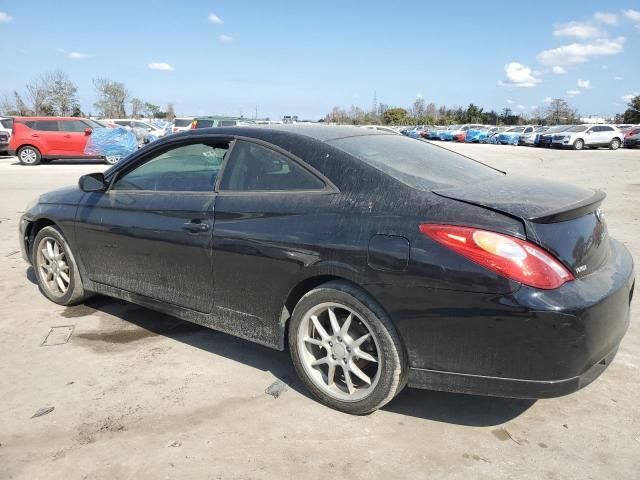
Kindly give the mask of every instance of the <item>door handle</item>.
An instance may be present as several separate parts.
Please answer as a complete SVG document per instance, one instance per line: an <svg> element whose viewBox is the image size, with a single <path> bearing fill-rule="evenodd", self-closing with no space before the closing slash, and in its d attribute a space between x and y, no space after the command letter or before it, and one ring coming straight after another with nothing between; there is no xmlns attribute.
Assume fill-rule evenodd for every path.
<svg viewBox="0 0 640 480"><path fill-rule="evenodd" d="M71 135L69 134L64 135L65 138L71 138Z"/></svg>
<svg viewBox="0 0 640 480"><path fill-rule="evenodd" d="M32 137L39 137L39 135L37 134L32 134Z"/></svg>
<svg viewBox="0 0 640 480"><path fill-rule="evenodd" d="M183 229L192 233L196 233L205 232L209 230L210 226L198 219L196 219L189 222L184 223L182 227Z"/></svg>

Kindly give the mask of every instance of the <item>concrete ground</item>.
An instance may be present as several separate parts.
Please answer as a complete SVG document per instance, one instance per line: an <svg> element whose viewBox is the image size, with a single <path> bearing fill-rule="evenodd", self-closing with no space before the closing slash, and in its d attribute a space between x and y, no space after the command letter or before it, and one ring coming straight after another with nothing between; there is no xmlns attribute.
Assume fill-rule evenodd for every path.
<svg viewBox="0 0 640 480"><path fill-rule="evenodd" d="M155 479L168 478L247 479L326 478L581 479L638 479L640 475L640 304L635 296L630 329L612 366L592 386L567 397L537 402L458 395L407 389L382 410L365 417L350 416L329 409L312 400L297 380L286 354L186 323L124 302L101 297L70 309L54 305L38 292L33 273L18 254L17 222L28 201L45 191L76 182L81 174L104 169L105 165L68 163L24 168L11 158L0 159L0 279L3 295L0 305L0 479ZM604 206L611 235L623 241L640 260L640 150L556 151L510 146L446 144L451 148L510 172L555 179L605 190L609 194ZM74 326L69 343L53 346L40 346L52 326ZM265 393L265 389L279 379L290 385L277 399ZM55 406L52 412L32 419L35 411Z"/></svg>

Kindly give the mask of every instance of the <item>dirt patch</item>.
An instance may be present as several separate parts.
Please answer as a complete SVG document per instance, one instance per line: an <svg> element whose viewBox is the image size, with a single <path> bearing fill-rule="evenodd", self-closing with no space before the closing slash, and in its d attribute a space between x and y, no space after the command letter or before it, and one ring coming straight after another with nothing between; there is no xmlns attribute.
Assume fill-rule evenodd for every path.
<svg viewBox="0 0 640 480"><path fill-rule="evenodd" d="M93 342L100 342L118 344L125 344L133 342L158 335L158 334L151 331L140 328L141 329L125 329L112 331L94 332L75 334L74 338Z"/></svg>

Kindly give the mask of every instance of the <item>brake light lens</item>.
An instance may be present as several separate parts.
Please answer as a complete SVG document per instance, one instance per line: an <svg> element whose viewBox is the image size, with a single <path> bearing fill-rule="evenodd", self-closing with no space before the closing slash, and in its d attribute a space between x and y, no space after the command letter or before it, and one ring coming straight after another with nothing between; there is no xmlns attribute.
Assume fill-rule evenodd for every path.
<svg viewBox="0 0 640 480"><path fill-rule="evenodd" d="M419 228L421 233L474 262L500 275L533 287L543 289L556 289L566 282L573 280L574 276L557 260L550 254L541 248L529 242L511 236L469 227L437 224L422 224Z"/></svg>

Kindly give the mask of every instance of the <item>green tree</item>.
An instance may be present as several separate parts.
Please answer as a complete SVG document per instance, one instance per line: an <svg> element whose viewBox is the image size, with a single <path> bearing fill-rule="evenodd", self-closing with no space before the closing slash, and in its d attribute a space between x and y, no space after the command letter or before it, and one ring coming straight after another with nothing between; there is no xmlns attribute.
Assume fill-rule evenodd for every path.
<svg viewBox="0 0 640 480"><path fill-rule="evenodd" d="M407 116L407 112L405 109L396 107L397 108L390 108L386 110L383 114L383 120L385 124L402 124L404 120L405 120Z"/></svg>
<svg viewBox="0 0 640 480"><path fill-rule="evenodd" d="M96 91L98 100L94 105L102 117L109 118L121 118L126 117L126 104L130 97L130 93L123 83L117 82L104 78L98 78L93 81Z"/></svg>
<svg viewBox="0 0 640 480"><path fill-rule="evenodd" d="M628 104L629 108L625 111L623 119L624 123L640 123L640 95L637 95L630 100Z"/></svg>

